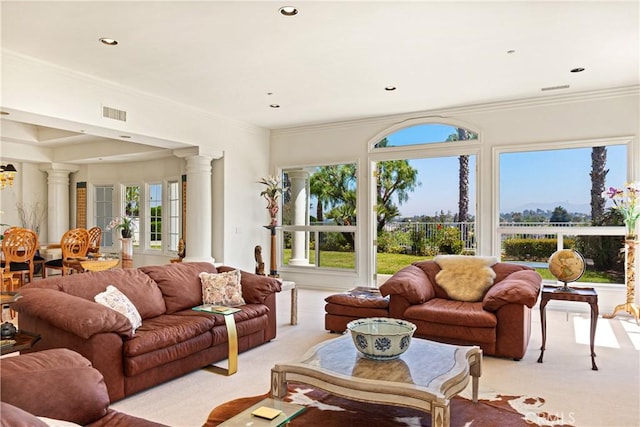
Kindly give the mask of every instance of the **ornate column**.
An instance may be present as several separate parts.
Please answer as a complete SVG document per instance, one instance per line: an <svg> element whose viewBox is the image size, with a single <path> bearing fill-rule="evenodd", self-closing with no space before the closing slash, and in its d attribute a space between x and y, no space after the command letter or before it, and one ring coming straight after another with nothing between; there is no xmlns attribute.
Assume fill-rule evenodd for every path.
<svg viewBox="0 0 640 427"><path fill-rule="evenodd" d="M289 171L288 174L291 184L291 195L293 206L293 225L303 226L308 225L309 218L308 207L309 206L308 199L309 172L302 170ZM294 231L292 235L292 254L288 265L308 265L308 245L307 232L303 231Z"/></svg>
<svg viewBox="0 0 640 427"><path fill-rule="evenodd" d="M635 320L637 324L640 324L640 308L635 302L636 267L636 249L637 241L635 235L629 235L625 237L625 271L626 293L626 302L615 307L613 312L614 313L602 316L605 318L613 318L620 312L625 312L631 315Z"/></svg>
<svg viewBox="0 0 640 427"><path fill-rule="evenodd" d="M70 198L69 187L69 174L79 171L79 167L71 165L57 164L52 164L40 165L40 170L46 172L48 176L48 194L47 217L47 225L48 231L47 240L51 243L59 242L65 232L70 229L69 216L69 202Z"/></svg>
<svg viewBox="0 0 640 427"><path fill-rule="evenodd" d="M191 155L185 157L186 161L187 183L187 193L186 234L185 238L186 256L182 261L187 262L201 261L214 263L215 259L211 256L212 244L212 168L211 163L214 157L205 155Z"/></svg>

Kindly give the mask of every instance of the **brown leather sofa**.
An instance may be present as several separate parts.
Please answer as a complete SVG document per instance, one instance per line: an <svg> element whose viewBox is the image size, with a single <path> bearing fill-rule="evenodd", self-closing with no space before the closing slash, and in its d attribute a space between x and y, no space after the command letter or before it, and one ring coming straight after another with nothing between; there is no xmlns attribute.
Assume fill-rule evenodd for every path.
<svg viewBox="0 0 640 427"><path fill-rule="evenodd" d="M118 269L54 277L34 282L20 289L21 298L12 306L19 314L20 329L41 335L41 339L30 351L62 347L72 349L90 360L93 366L102 373L112 402L216 362L227 358L228 352L227 332L223 315L195 311L191 308L202 304L202 290L199 272L228 272L232 267L216 267L209 263L174 263L169 265L141 267L137 269ZM245 351L274 339L276 335L276 303L275 292L280 292L280 283L273 278L242 272L241 277L242 295L246 303L234 316L237 329L239 352ZM130 321L123 315L94 301L94 296L104 291L107 285L113 285L128 297L142 317L142 324L133 335Z"/></svg>
<svg viewBox="0 0 640 427"><path fill-rule="evenodd" d="M163 426L157 423L122 413L109 408L109 396L101 373L93 368L88 360L76 352L66 349L52 349L39 352L4 358L0 364L1 409L0 414L1 425L9 427L27 426L32 427L45 427L53 422L49 419L59 420L92 427L109 426L148 427Z"/></svg>
<svg viewBox="0 0 640 427"><path fill-rule="evenodd" d="M522 265L498 262L491 267L495 273L495 279L480 302L457 301L450 298L447 293L436 281L436 277L441 267L433 260L414 263L397 272L380 287L381 294L385 296L389 295L389 317L409 320L417 326L414 336L459 345L479 345L485 355L508 357L519 361L526 353L531 331L531 310L537 301L542 280L539 274L532 268Z"/></svg>

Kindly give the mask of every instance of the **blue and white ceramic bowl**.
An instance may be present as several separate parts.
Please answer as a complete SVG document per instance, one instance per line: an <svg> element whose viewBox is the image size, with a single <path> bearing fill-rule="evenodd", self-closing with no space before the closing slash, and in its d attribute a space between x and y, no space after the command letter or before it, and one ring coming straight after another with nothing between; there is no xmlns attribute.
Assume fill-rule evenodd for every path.
<svg viewBox="0 0 640 427"><path fill-rule="evenodd" d="M348 323L346 328L350 331L355 346L365 357L377 360L391 360L397 358L408 349L416 326L412 323L404 320L388 318L375 317L355 320Z"/></svg>

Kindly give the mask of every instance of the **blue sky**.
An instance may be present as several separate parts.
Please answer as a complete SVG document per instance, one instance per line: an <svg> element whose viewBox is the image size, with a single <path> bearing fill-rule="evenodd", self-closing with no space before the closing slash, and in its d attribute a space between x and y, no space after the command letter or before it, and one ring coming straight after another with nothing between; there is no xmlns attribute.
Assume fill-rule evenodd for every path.
<svg viewBox="0 0 640 427"><path fill-rule="evenodd" d="M590 214L590 194L591 148L570 149L522 153L504 153L500 159L500 212L520 211L524 208L540 207L545 210L561 205L571 212L575 210ZM419 171L419 180L422 184L410 196L410 200L399 207L402 216L433 215L440 211L456 213L458 209L458 157L410 160L410 164ZM452 128L445 125L420 125L398 131L388 137L390 144L395 146L442 141L452 132ZM607 167L609 171L606 181L607 186L621 187L626 182L626 146L609 146L607 150ZM475 215L475 157L470 157L470 200L469 213Z"/></svg>

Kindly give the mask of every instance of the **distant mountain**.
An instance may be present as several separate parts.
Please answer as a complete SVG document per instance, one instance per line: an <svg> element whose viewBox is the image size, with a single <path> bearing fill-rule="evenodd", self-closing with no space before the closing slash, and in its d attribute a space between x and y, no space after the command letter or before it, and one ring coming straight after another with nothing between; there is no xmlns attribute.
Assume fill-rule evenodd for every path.
<svg viewBox="0 0 640 427"><path fill-rule="evenodd" d="M553 211L556 207L560 206L564 208L567 212L572 213L579 213L590 214L591 210L590 204L579 204L567 202L533 202L518 206L519 207L505 209L503 213L516 212L522 212L525 210L535 210L539 209L543 211Z"/></svg>

